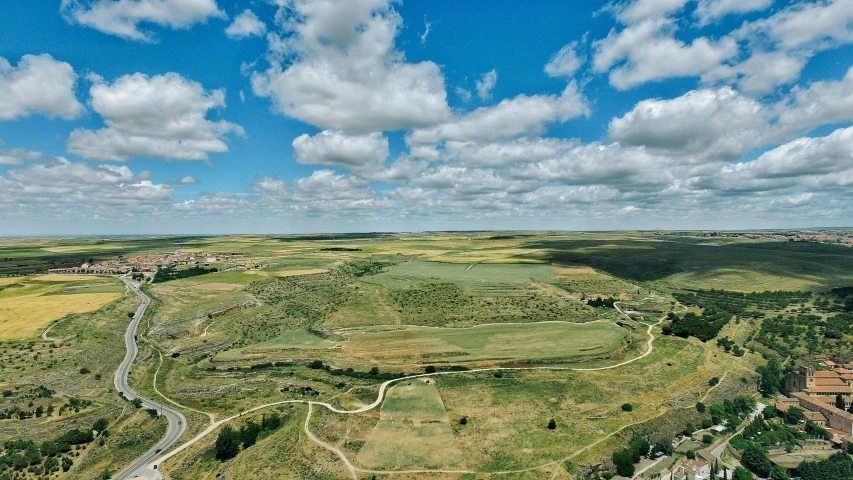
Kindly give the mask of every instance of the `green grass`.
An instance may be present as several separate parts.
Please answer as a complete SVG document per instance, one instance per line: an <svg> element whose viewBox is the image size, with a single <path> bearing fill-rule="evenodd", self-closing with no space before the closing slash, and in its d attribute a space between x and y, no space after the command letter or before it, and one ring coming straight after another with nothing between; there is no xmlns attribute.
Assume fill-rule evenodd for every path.
<svg viewBox="0 0 853 480"><path fill-rule="evenodd" d="M298 358L317 358L345 364L355 361L385 365L440 364L481 362L505 362L568 361L609 355L620 346L628 334L627 330L606 322L579 324L558 322L527 324L492 324L463 329L408 326L400 327L370 327L335 331L331 339L326 340L304 331L289 332L272 341L222 354L219 359L226 360L261 355L276 358L281 354Z"/></svg>
<svg viewBox="0 0 853 480"><path fill-rule="evenodd" d="M392 266L385 272L365 278L364 281L381 285L393 290L407 290L415 288L424 283L452 283L469 292L487 292L513 290L532 282L554 284L556 281L552 267L546 264L479 264L462 264L420 261L409 261Z"/></svg>
<svg viewBox="0 0 853 480"><path fill-rule="evenodd" d="M432 379L416 379L396 385L389 390L380 412L380 420L371 432L365 444L360 451L357 458L360 463L371 468L411 468L415 467L430 468L451 467L460 464L463 459L455 440L453 432L439 392Z"/></svg>

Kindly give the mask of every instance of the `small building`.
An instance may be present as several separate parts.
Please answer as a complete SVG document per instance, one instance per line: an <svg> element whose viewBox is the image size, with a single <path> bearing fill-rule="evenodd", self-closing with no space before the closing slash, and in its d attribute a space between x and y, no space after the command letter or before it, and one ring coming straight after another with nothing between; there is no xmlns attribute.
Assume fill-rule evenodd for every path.
<svg viewBox="0 0 853 480"><path fill-rule="evenodd" d="M711 467L709 463L699 457L693 460L686 460L679 466L674 469L672 473L672 480L710 480L711 476Z"/></svg>

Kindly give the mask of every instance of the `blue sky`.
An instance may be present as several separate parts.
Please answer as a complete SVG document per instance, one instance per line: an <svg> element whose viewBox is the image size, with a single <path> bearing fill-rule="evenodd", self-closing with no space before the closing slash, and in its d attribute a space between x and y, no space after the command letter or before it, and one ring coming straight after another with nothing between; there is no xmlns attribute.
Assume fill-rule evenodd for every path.
<svg viewBox="0 0 853 480"><path fill-rule="evenodd" d="M5 5L0 26L0 233L10 235L273 232L465 229L519 229L778 228L850 225L853 178L853 56L853 1L786 2L767 0L637 0L621 2L390 2L383 0L258 0L244 3L209 0L60 0Z"/></svg>

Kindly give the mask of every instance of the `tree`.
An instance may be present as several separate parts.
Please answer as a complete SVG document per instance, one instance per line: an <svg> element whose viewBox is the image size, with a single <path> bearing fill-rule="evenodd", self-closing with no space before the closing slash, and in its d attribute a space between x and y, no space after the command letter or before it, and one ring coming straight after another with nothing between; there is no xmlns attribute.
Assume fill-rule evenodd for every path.
<svg viewBox="0 0 853 480"><path fill-rule="evenodd" d="M623 449L614 453L612 457L613 462L616 467L617 474L624 477L633 477L635 470L633 459L633 453L627 449Z"/></svg>
<svg viewBox="0 0 853 480"><path fill-rule="evenodd" d="M250 421L240 428L239 434L240 438L244 450L248 448L255 444L259 435L261 431L261 426Z"/></svg>
<svg viewBox="0 0 853 480"><path fill-rule="evenodd" d="M159 413L157 409L153 408L150 408L146 409L146 411L152 419L153 418L157 418L159 415Z"/></svg>
<svg viewBox="0 0 853 480"><path fill-rule="evenodd" d="M436 372L436 367L432 365L429 365L425 367L425 373L430 374L432 374Z"/></svg>
<svg viewBox="0 0 853 480"><path fill-rule="evenodd" d="M750 443L743 452L741 462L745 467L759 476L765 478L769 476L773 468L773 464L768 457L765 451L754 444Z"/></svg>
<svg viewBox="0 0 853 480"><path fill-rule="evenodd" d="M102 418L98 420L93 424L92 430L96 431L100 433L106 430L109 424L108 420L104 418Z"/></svg>
<svg viewBox="0 0 853 480"><path fill-rule="evenodd" d="M802 409L792 406L785 413L785 422L788 424L795 425L799 423L804 422L806 419Z"/></svg>
<svg viewBox="0 0 853 480"><path fill-rule="evenodd" d="M632 452L632 458L635 463L639 462L642 457L648 455L650 447L648 440L646 438L639 435L635 435L631 440L630 445L630 449Z"/></svg>
<svg viewBox="0 0 853 480"><path fill-rule="evenodd" d="M771 357L768 361L766 365L760 367L756 370L760 375L760 392L766 396L771 396L777 394L780 389L782 378L782 373L781 362L775 357Z"/></svg>
<svg viewBox="0 0 853 480"><path fill-rule="evenodd" d="M706 405L702 402L697 402L696 404L696 408L697 412L701 413L705 413L706 409Z"/></svg>
<svg viewBox="0 0 853 480"><path fill-rule="evenodd" d="M708 434L704 434L702 438L702 442L707 445L708 445L712 444L714 439L713 435Z"/></svg>
<svg viewBox="0 0 853 480"><path fill-rule="evenodd" d="M846 406L845 403L843 396L841 394L837 394L835 400L835 406L843 411L844 411Z"/></svg>
<svg viewBox="0 0 853 480"><path fill-rule="evenodd" d="M754 480L752 473L742 467L736 467L730 480Z"/></svg>
<svg viewBox="0 0 853 480"><path fill-rule="evenodd" d="M557 427L557 425L555 419L550 419L548 423L547 428L551 430L555 430Z"/></svg>
<svg viewBox="0 0 853 480"><path fill-rule="evenodd" d="M227 460L236 456L239 452L241 440L239 434L232 429L231 427L226 425L219 434L215 443L216 457L219 460Z"/></svg>
<svg viewBox="0 0 853 480"><path fill-rule="evenodd" d="M621 406L621 409L626 412L630 412L634 409L633 408L632 404L628 403L626 403Z"/></svg>
<svg viewBox="0 0 853 480"><path fill-rule="evenodd" d="M141 399L139 398L133 398L135 399L131 400L131 404L136 408L141 408L143 404Z"/></svg>

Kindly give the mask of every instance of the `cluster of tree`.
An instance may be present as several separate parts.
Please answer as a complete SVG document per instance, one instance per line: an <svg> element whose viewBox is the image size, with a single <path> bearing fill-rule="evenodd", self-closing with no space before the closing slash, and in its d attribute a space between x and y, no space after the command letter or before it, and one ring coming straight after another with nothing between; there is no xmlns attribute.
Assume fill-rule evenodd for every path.
<svg viewBox="0 0 853 480"><path fill-rule="evenodd" d="M356 277L360 277L374 275L380 273L393 264L389 262L376 261L372 259L368 260L362 260L349 262L339 267L342 273Z"/></svg>
<svg viewBox="0 0 853 480"><path fill-rule="evenodd" d="M672 312L668 313L667 317L669 322L662 327L663 333L667 335L675 335L684 338L691 336L695 337L705 342L714 338L725 325L733 318L733 314L725 310L718 310L714 307L707 307L704 311L702 315L698 315L693 312L688 312L682 317Z"/></svg>
<svg viewBox="0 0 853 480"><path fill-rule="evenodd" d="M762 318L761 310L782 310L793 304L802 303L812 298L812 292L786 291L771 291L746 293L712 289L710 290L698 290L694 292L677 292L673 295L681 304L695 306L705 309L712 307L718 310L725 310L740 317L749 317Z"/></svg>
<svg viewBox="0 0 853 480"><path fill-rule="evenodd" d="M826 459L813 462L804 462L799 465L796 470L796 475L802 480L823 480L827 479L848 480L853 480L853 459L848 453L842 452L837 452Z"/></svg>
<svg viewBox="0 0 853 480"><path fill-rule="evenodd" d="M588 299L587 305L592 307L599 308L614 308L615 299L611 297L604 298L602 297L597 297L594 299Z"/></svg>
<svg viewBox="0 0 853 480"><path fill-rule="evenodd" d="M155 274L152 281L156 283L179 279L187 278L204 274L217 272L218 268L207 268L195 266L179 270L178 270L170 266L168 267L160 268Z"/></svg>
<svg viewBox="0 0 853 480"><path fill-rule="evenodd" d="M238 430L234 430L231 426L227 425L221 430L215 444L215 454L217 459L222 461L230 459L234 457L241 451L241 447L244 450L254 445L262 434L267 434L279 428L282 424L282 418L277 414L273 414L269 416L264 414L260 424L248 421Z"/></svg>
<svg viewBox="0 0 853 480"><path fill-rule="evenodd" d="M736 356L743 356L745 352L741 347L727 337L724 337L717 340L717 345L724 349L726 353L731 352Z"/></svg>
<svg viewBox="0 0 853 480"><path fill-rule="evenodd" d="M61 470L66 473L71 467L73 463L70 457L78 454L72 451L72 447L77 448L94 440L93 430L105 436L108 423L104 418L96 422L91 429L82 430L77 429L71 430L51 440L46 440L39 444L31 440L7 440L2 445L2 456L0 456L0 479L23 478L18 474L25 471L34 476L50 475Z"/></svg>
<svg viewBox="0 0 853 480"><path fill-rule="evenodd" d="M33 418L40 418L45 415L49 417L54 414L55 408L53 404L48 404L46 408L42 405L35 406L31 400L27 408L18 406L11 406L0 411L0 420L5 419L12 419L16 418L22 420ZM62 416L66 410L74 410L76 414L83 408L90 406L92 401L79 399L71 397L67 403L62 404L57 412L57 416ZM54 392L48 389L43 390L36 390L36 397L29 396L31 398L49 398Z"/></svg>
<svg viewBox="0 0 853 480"><path fill-rule="evenodd" d="M757 372L760 376L760 384L759 386L761 393L767 397L771 397L779 393L783 378L783 374L781 362L775 356L768 359L766 364L757 368Z"/></svg>
<svg viewBox="0 0 853 480"><path fill-rule="evenodd" d="M634 435L631 440L629 446L613 453L612 460L616 468L618 475L626 477L633 477L635 470L635 464L639 462L643 457L649 454L651 446L646 438L640 435Z"/></svg>

